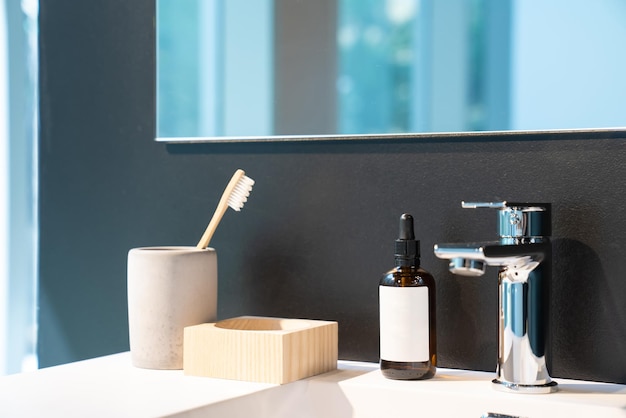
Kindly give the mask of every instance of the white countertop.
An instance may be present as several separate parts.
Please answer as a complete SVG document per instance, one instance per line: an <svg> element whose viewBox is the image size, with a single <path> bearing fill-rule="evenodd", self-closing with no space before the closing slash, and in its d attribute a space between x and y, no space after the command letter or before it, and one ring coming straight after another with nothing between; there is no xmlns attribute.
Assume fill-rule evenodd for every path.
<svg viewBox="0 0 626 418"><path fill-rule="evenodd" d="M130 352L112 355L43 369L33 372L11 375L0 378L0 416L25 417L148 417L175 415L211 404L266 390L277 385L185 376L181 370L152 370L136 368L131 365Z"/></svg>
<svg viewBox="0 0 626 418"><path fill-rule="evenodd" d="M344 417L455 416L479 417L488 411L529 417L568 416L626 417L626 385L619 385L558 379L560 392L546 395L511 394L495 391L491 386L492 373L445 369L438 369L436 377L426 381L392 381L381 376L377 364L340 361L338 370L285 385L255 383L186 376L180 371L166 371L139 369L132 366L128 352L44 369L33 372L0 377L0 416L17 417L154 417L158 416L219 417Z"/></svg>

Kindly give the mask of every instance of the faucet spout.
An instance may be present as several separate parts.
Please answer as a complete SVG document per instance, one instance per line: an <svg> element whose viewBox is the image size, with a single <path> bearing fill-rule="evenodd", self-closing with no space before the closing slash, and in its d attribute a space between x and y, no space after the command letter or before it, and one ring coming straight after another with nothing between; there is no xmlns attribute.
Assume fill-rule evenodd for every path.
<svg viewBox="0 0 626 418"><path fill-rule="evenodd" d="M501 212L511 212L499 214L499 222L528 224L525 213L531 213L534 227L532 236L511 236L510 229L499 225L500 241L494 241L470 243L436 244L433 251L437 257L450 260L449 269L452 273L467 276L480 276L484 274L487 266L495 266L499 268L498 279L499 295L498 360L494 385L497 389L515 392L538 393L548 393L556 390L556 382L552 381L549 375L545 359L547 312L547 287L550 281L551 267L551 246L548 236L541 235L537 225L544 226L544 231L549 231L549 204L518 204L510 209L505 201L500 204L489 203L485 204L473 203L463 207L486 207L497 208ZM542 211L547 212L544 218L540 215Z"/></svg>
<svg viewBox="0 0 626 418"><path fill-rule="evenodd" d="M533 270L536 265L544 260L549 250L549 241L520 245L513 245L503 244L498 241L485 242L458 244L435 244L434 252L437 257L450 260L449 269L452 273L465 276L482 276L485 272L487 266L495 266L506 267L510 270Z"/></svg>

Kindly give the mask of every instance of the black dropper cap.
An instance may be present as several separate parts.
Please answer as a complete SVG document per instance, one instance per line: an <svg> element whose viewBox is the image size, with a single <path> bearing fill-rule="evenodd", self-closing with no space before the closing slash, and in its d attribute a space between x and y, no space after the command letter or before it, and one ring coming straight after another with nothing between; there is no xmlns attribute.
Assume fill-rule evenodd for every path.
<svg viewBox="0 0 626 418"><path fill-rule="evenodd" d="M419 240L415 240L413 217L409 214L405 213L400 216L399 238L395 242L395 254L396 266L419 266L420 248Z"/></svg>

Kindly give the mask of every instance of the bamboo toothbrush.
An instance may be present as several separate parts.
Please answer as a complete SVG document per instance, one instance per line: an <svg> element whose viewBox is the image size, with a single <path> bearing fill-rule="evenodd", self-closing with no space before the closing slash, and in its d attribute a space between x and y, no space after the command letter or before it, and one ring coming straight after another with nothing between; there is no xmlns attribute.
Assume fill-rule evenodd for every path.
<svg viewBox="0 0 626 418"><path fill-rule="evenodd" d="M234 174L225 189L211 220L196 247L199 249L203 249L207 248L212 237L216 229L224 214L229 206L236 211L240 211L247 199L254 184L254 180L246 176L244 170L238 169Z"/></svg>

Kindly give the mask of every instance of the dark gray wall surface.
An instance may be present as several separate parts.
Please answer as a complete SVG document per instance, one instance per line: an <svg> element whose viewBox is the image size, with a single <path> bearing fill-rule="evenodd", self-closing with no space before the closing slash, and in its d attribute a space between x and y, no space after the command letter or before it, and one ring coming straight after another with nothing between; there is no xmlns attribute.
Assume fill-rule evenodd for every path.
<svg viewBox="0 0 626 418"><path fill-rule="evenodd" d="M551 355L553 376L626 383L626 341L625 218L620 214L626 190L626 141L621 134L495 135L377 141L183 145L169 146L154 142L154 0L83 2L43 0L40 7L41 113L40 167L39 354L41 367L128 350L126 299L126 253L132 247L150 245L196 245L227 182L236 168L244 168L257 183L242 213L227 212L212 241L219 258L219 316L223 318L246 314L338 320L340 325L340 358L377 361L378 345L377 283L382 273L393 266L393 247L399 215L406 211L416 216L416 231L422 243L422 265L437 277L439 366L493 371L496 359L497 281L494 269L481 278L462 278L447 273L446 262L432 256L433 243L493 239L495 235L495 213L460 209L461 199L549 201L553 204L554 268L551 309Z"/></svg>

